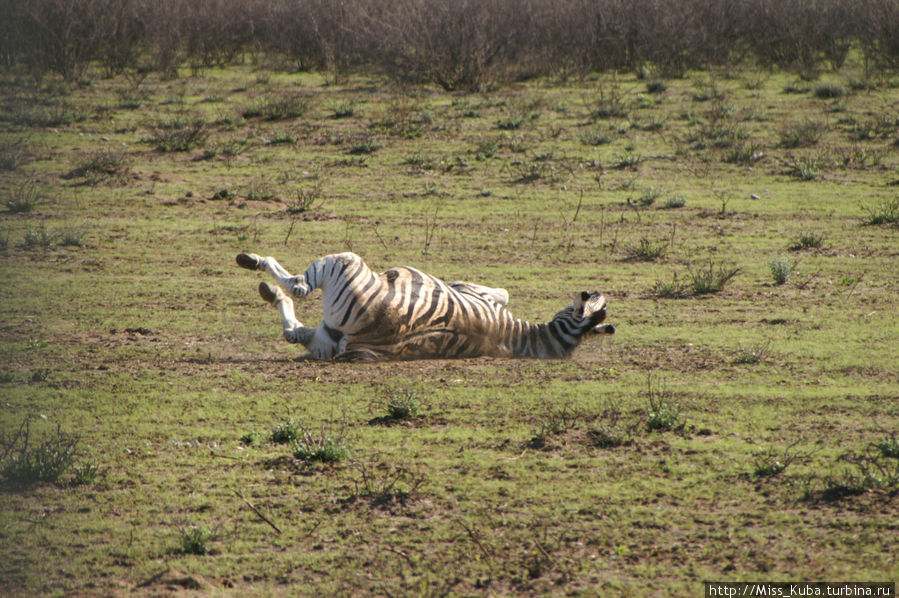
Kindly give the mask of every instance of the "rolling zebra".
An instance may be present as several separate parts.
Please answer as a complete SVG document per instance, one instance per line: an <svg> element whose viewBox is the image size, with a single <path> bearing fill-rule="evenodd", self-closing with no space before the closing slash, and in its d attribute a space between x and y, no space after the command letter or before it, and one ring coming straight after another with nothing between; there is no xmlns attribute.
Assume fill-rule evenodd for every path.
<svg viewBox="0 0 899 598"><path fill-rule="evenodd" d="M615 334L614 326L601 324L606 316L606 299L599 291L577 293L572 304L559 312L548 324L535 324L516 319L506 307L510 297L507 291L464 282L446 283L414 268L401 266L376 275L355 253L338 253L318 259L301 276L293 276L273 258L247 254L237 255L237 265L252 270L265 270L277 280L281 288L261 282L259 290L263 299L279 309L286 341L304 345L315 359L330 361L364 361L478 357L565 358L578 346L586 334ZM291 296L303 298L316 288L323 290L323 320L317 328L307 328L297 320Z"/></svg>

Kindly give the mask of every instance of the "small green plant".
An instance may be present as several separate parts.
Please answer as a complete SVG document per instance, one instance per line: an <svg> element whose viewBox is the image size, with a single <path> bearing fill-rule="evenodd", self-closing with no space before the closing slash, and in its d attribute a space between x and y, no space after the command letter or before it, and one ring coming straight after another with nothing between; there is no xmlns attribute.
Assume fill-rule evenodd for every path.
<svg viewBox="0 0 899 598"><path fill-rule="evenodd" d="M892 436L882 441L874 443L874 447L879 451L882 456L888 458L899 459L899 438L895 435Z"/></svg>
<svg viewBox="0 0 899 598"><path fill-rule="evenodd" d="M654 261L665 257L669 248L669 244L667 240L654 241L644 237L640 239L638 243L634 245L628 245L624 247L626 259L632 261Z"/></svg>
<svg viewBox="0 0 899 598"><path fill-rule="evenodd" d="M806 249L816 249L822 247L825 239L824 233L806 232L802 232L787 248L792 251L798 251Z"/></svg>
<svg viewBox="0 0 899 598"><path fill-rule="evenodd" d="M57 426L56 433L37 446L32 446L30 436L30 422L27 418L20 427L16 435L7 446L1 447L4 452L0 459L0 473L6 481L14 485L27 486L41 482L56 483L72 468L77 452L78 439L62 431L61 426Z"/></svg>
<svg viewBox="0 0 899 598"><path fill-rule="evenodd" d="M641 207L649 207L661 196L661 190L655 187L650 187L643 190L634 203L629 201L633 205Z"/></svg>
<svg viewBox="0 0 899 598"><path fill-rule="evenodd" d="M813 92L815 97L821 99L834 99L843 97L846 92L842 85L831 83L817 85Z"/></svg>
<svg viewBox="0 0 899 598"><path fill-rule="evenodd" d="M656 297L673 299L676 298L683 298L688 296L687 285L679 281L676 272L675 272L671 281L655 281L652 292Z"/></svg>
<svg viewBox="0 0 899 598"><path fill-rule="evenodd" d="M685 424L679 406L674 399L673 392L653 388L651 375L648 379L647 399L649 404L646 423L648 431L661 431L684 430Z"/></svg>
<svg viewBox="0 0 899 598"><path fill-rule="evenodd" d="M252 445L256 442L257 438L257 434L254 432L249 432L242 435L239 440L242 445L248 446Z"/></svg>
<svg viewBox="0 0 899 598"><path fill-rule="evenodd" d="M190 151L204 143L208 136L207 124L203 118L190 119L186 117L180 117L173 120L160 121L153 134L149 137L148 141L155 144L158 150L162 152L185 152Z"/></svg>
<svg viewBox="0 0 899 598"><path fill-rule="evenodd" d="M651 94L660 94L667 90L667 84L662 80L650 80L646 85L647 92Z"/></svg>
<svg viewBox="0 0 899 598"><path fill-rule="evenodd" d="M97 480L99 473L99 467L97 463L93 462L85 462L73 469L73 483L77 485L91 485Z"/></svg>
<svg viewBox="0 0 899 598"><path fill-rule="evenodd" d="M416 417L419 413L421 409L421 403L417 391L413 389L407 389L405 390L390 392L386 403L387 417L396 420L407 420Z"/></svg>
<svg viewBox="0 0 899 598"><path fill-rule="evenodd" d="M294 457L301 460L325 463L335 463L343 461L350 457L350 448L342 438L334 438L322 435L321 437L315 438L307 433L301 440L295 440L292 444L292 450Z"/></svg>
<svg viewBox="0 0 899 598"><path fill-rule="evenodd" d="M6 137L0 140L0 171L15 171L29 160L30 152L27 141L25 137Z"/></svg>
<svg viewBox="0 0 899 598"><path fill-rule="evenodd" d="M773 278L776 285L782 285L786 283L789 278L796 270L796 262L788 257L781 256L773 260L768 264Z"/></svg>
<svg viewBox="0 0 899 598"><path fill-rule="evenodd" d="M260 117L271 121L295 119L303 116L307 111L310 105L310 101L308 97L302 94L292 94L283 96L279 98L270 99L266 100L246 109L242 112L242 116L247 119Z"/></svg>
<svg viewBox="0 0 899 598"><path fill-rule="evenodd" d="M68 177L83 177L89 185L95 185L106 180L119 179L127 174L129 166L129 159L125 151L107 148L95 151L79 158L75 165L74 169L69 172Z"/></svg>
<svg viewBox="0 0 899 598"><path fill-rule="evenodd" d="M663 209L678 209L684 207L686 204L686 199L682 196L676 195L667 197L663 203L660 207Z"/></svg>
<svg viewBox="0 0 899 598"><path fill-rule="evenodd" d="M322 206L324 201L320 196L320 191L317 186L310 189L297 188L295 194L295 199L288 204L287 209L288 213L293 214L300 214Z"/></svg>
<svg viewBox="0 0 899 598"><path fill-rule="evenodd" d="M332 118L337 119L341 119L351 117L355 115L357 110L357 103L348 101L346 102L342 102L335 105L331 108Z"/></svg>
<svg viewBox="0 0 899 598"><path fill-rule="evenodd" d="M57 237L57 233L51 229L47 229L42 222L38 228L31 228L26 231L24 239L24 243L27 248L39 247L43 249L49 248L53 243Z"/></svg>
<svg viewBox="0 0 899 598"><path fill-rule="evenodd" d="M383 144L374 139L365 139L351 146L347 153L355 155L371 154L383 147Z"/></svg>
<svg viewBox="0 0 899 598"><path fill-rule="evenodd" d="M592 146L606 145L613 141L613 137L608 134L593 130L581 132L578 136L580 142L585 145Z"/></svg>
<svg viewBox="0 0 899 598"><path fill-rule="evenodd" d="M289 417L277 425L272 431L270 435L271 441L280 444L286 444L298 439L302 436L303 428L297 421Z"/></svg>
<svg viewBox="0 0 899 598"><path fill-rule="evenodd" d="M756 477L765 478L770 478L778 475L782 473L792 464L796 461L807 458L810 455L798 453L794 450L799 441L796 441L785 448L782 452L772 448L763 453L757 454L753 473Z"/></svg>
<svg viewBox="0 0 899 598"><path fill-rule="evenodd" d="M624 154L614 154L618 160L613 167L614 168L620 170L637 170L643 159L641 155L632 153L631 151L628 151Z"/></svg>
<svg viewBox="0 0 899 598"><path fill-rule="evenodd" d="M60 234L60 245L67 247L83 247L85 243L86 232L80 229L74 228L65 228Z"/></svg>
<svg viewBox="0 0 899 598"><path fill-rule="evenodd" d="M211 554L211 550L210 543L215 539L215 533L207 527L194 525L179 528L179 536L180 552L184 554L201 555Z"/></svg>
<svg viewBox="0 0 899 598"><path fill-rule="evenodd" d="M697 295L714 294L722 291L728 282L740 273L741 268L728 266L723 263L716 263L710 258L707 267L701 267L695 270L689 269L690 282L689 287L693 295Z"/></svg>
<svg viewBox="0 0 899 598"><path fill-rule="evenodd" d="M805 156L797 158L791 156L786 160L787 169L787 173L794 178L803 181L812 181L820 178L822 169L825 165L825 161L817 157Z"/></svg>
<svg viewBox="0 0 899 598"><path fill-rule="evenodd" d="M770 342L766 341L747 347L740 347L737 351L732 363L736 365L752 365L757 364L767 359L770 352Z"/></svg>
<svg viewBox="0 0 899 598"><path fill-rule="evenodd" d="M294 145L297 141L297 136L289 130L282 130L275 133L268 141L269 145L284 144Z"/></svg>
<svg viewBox="0 0 899 598"><path fill-rule="evenodd" d="M872 225L880 225L887 224L896 226L899 225L899 198L886 199L873 206L862 206L867 213L867 217L863 224Z"/></svg>
<svg viewBox="0 0 899 598"><path fill-rule="evenodd" d="M814 146L819 142L826 127L823 123L812 120L807 120L800 123L794 123L787 126L781 131L781 146L789 149Z"/></svg>

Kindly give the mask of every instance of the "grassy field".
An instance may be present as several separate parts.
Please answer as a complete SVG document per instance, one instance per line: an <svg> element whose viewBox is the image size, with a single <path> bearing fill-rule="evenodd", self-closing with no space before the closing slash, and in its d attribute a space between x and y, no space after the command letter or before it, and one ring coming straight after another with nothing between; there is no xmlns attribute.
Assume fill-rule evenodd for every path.
<svg viewBox="0 0 899 598"><path fill-rule="evenodd" d="M851 65L809 83L784 73L714 72L661 81L609 74L576 81L530 80L484 94L455 95L429 88L398 89L377 78L277 73L236 66L168 80L89 79L80 84L2 80L0 116L0 354L0 595L164 595L178 588L216 595L702 595L704 580L897 581L899 527L899 319L899 97L896 79L865 77ZM295 273L323 254L357 252L376 270L410 264L447 280L466 280L509 289L513 314L546 321L582 289L605 292L616 336L588 341L566 362L463 360L352 365L311 362L282 339L277 314L255 292L264 276L238 269L233 259L241 250L274 256ZM316 298L297 305L300 320L317 324L322 307Z"/></svg>

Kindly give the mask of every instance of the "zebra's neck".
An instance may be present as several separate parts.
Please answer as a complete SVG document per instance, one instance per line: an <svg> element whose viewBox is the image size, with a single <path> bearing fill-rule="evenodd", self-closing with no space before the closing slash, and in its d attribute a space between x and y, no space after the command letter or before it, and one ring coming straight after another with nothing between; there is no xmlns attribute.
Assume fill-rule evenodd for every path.
<svg viewBox="0 0 899 598"><path fill-rule="evenodd" d="M510 348L512 357L525 358L567 358L580 342L583 330L573 322L566 318L557 318L548 323L534 323L516 320L510 328L506 344Z"/></svg>

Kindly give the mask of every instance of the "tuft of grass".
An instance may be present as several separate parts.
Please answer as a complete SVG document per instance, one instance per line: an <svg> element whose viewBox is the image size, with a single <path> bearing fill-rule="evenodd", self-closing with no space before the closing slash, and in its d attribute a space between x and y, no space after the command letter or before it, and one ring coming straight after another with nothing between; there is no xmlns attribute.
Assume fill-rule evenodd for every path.
<svg viewBox="0 0 899 598"><path fill-rule="evenodd" d="M87 154L78 159L73 169L68 173L68 177L83 177L89 185L94 185L106 180L122 177L128 172L129 158L124 150L105 148Z"/></svg>
<svg viewBox="0 0 899 598"><path fill-rule="evenodd" d="M767 341L758 343L746 348L742 347L739 348L732 362L734 365L754 365L766 360L770 352L770 342Z"/></svg>
<svg viewBox="0 0 899 598"><path fill-rule="evenodd" d="M42 199L42 194L35 182L26 182L14 190L8 192L5 203L7 210L11 213L31 213Z"/></svg>
<svg viewBox="0 0 899 598"><path fill-rule="evenodd" d="M37 446L30 446L30 423L26 419L13 441L4 450L4 457L0 470L0 474L9 483L20 486L28 486L38 483L57 483L73 466L77 451L78 439L74 436L64 433L58 424L55 434Z"/></svg>
<svg viewBox="0 0 899 598"><path fill-rule="evenodd" d="M787 248L792 251L798 251L806 249L816 249L822 247L826 236L822 233L808 232L802 232Z"/></svg>
<svg viewBox="0 0 899 598"><path fill-rule="evenodd" d="M652 380L650 376L648 380L647 398L648 404L646 426L648 431L669 431L684 430L685 422L681 412L680 407L674 399L673 392L653 388Z"/></svg>
<svg viewBox="0 0 899 598"><path fill-rule="evenodd" d="M413 389L404 390L391 392L387 399L386 405L387 417L394 420L407 420L416 417L419 413L421 409L421 403L417 391Z"/></svg>
<svg viewBox="0 0 899 598"><path fill-rule="evenodd" d="M841 85L833 83L819 84L815 87L813 93L816 98L823 99L834 99L843 97L846 92L844 88Z"/></svg>
<svg viewBox="0 0 899 598"><path fill-rule="evenodd" d="M798 440L787 447L781 452L772 447L763 453L757 454L753 473L756 477L765 478L772 478L782 473L792 464L798 460L808 458L808 454L799 453L794 450L798 443Z"/></svg>
<svg viewBox="0 0 899 598"><path fill-rule="evenodd" d="M653 295L660 298L683 298L689 296L687 285L679 281L677 277L677 273L674 273L671 281L655 281L652 291Z"/></svg>
<svg viewBox="0 0 899 598"><path fill-rule="evenodd" d="M42 222L38 228L29 228L26 232L24 238L24 244L26 248L33 248L38 247L44 249L49 248L57 238L57 233L51 229L46 228Z"/></svg>
<svg viewBox="0 0 899 598"><path fill-rule="evenodd" d="M636 261L654 261L665 257L669 248L669 244L667 240L653 241L644 237L640 239L637 244L625 246L624 249L627 260Z"/></svg>
<svg viewBox="0 0 899 598"><path fill-rule="evenodd" d="M805 121L788 125L780 131L780 143L781 147L791 149L803 147L810 147L818 144L826 127L824 123L812 120L805 120Z"/></svg>
<svg viewBox="0 0 899 598"><path fill-rule="evenodd" d="M159 122L154 132L149 138L150 142L156 144L157 149L162 152L183 152L190 151L204 143L208 136L207 122L201 118L190 119L182 117L172 120L164 120Z"/></svg>
<svg viewBox="0 0 899 598"><path fill-rule="evenodd" d="M349 118L357 114L357 103L348 101L346 102L341 102L335 105L331 108L332 118L337 119Z"/></svg>
<svg viewBox="0 0 899 598"><path fill-rule="evenodd" d="M59 236L59 244L66 247L83 247L85 243L86 232L80 229L68 227L68 228L63 229Z"/></svg>
<svg viewBox="0 0 899 598"><path fill-rule="evenodd" d="M881 456L888 458L899 459L899 438L895 435L892 436L882 441L874 443L874 447L880 452Z"/></svg>
<svg viewBox="0 0 899 598"><path fill-rule="evenodd" d="M896 226L899 225L899 198L885 199L873 206L863 206L863 209L867 212L867 216L863 223L867 225L880 225L887 224Z"/></svg>
<svg viewBox="0 0 899 598"><path fill-rule="evenodd" d="M292 442L292 450L294 457L301 460L325 463L335 463L343 461L349 458L350 454L350 448L342 438L333 438L329 436L324 436L315 438L307 434L303 439Z"/></svg>
<svg viewBox="0 0 899 598"><path fill-rule="evenodd" d="M660 94L667 90L667 84L662 80L650 80L646 85L647 92L651 94Z"/></svg>
<svg viewBox="0 0 899 598"><path fill-rule="evenodd" d="M682 196L676 195L667 197L663 203L659 208L666 209L678 209L684 207L686 204L686 199Z"/></svg>
<svg viewBox="0 0 899 598"><path fill-rule="evenodd" d="M794 178L803 181L812 181L818 179L821 175L821 171L824 165L823 160L815 157L804 156L799 158L789 157L787 161L788 169L787 173Z"/></svg>
<svg viewBox="0 0 899 598"><path fill-rule="evenodd" d="M30 156L30 151L26 137L5 137L0 140L0 171L14 171L26 163Z"/></svg>
<svg viewBox="0 0 899 598"><path fill-rule="evenodd" d="M372 154L383 147L383 144L373 139L365 139L351 146L347 153L354 155Z"/></svg>
<svg viewBox="0 0 899 598"><path fill-rule="evenodd" d="M695 270L689 269L690 281L689 287L693 295L697 295L714 294L722 291L728 282L738 275L741 269L737 267L728 266L723 263L716 263L710 259L708 263L708 267L701 267Z"/></svg>
<svg viewBox="0 0 899 598"><path fill-rule="evenodd" d="M310 104L310 99L306 96L302 94L294 94L290 95L285 95L279 98L268 99L244 110L241 114L244 118L263 118L270 121L285 120L300 118L308 111Z"/></svg>
<svg viewBox="0 0 899 598"><path fill-rule="evenodd" d="M796 266L796 262L788 257L781 256L771 261L768 265L775 283L777 285L781 285L785 284L791 275L795 272Z"/></svg>
<svg viewBox="0 0 899 598"><path fill-rule="evenodd" d="M99 465L95 462L85 462L73 469L73 483L77 485L90 485L97 481L99 474Z"/></svg>
<svg viewBox="0 0 899 598"><path fill-rule="evenodd" d="M215 539L215 533L211 530L203 526L192 525L179 528L179 542L180 552L184 554L201 555L206 555L211 553L210 543Z"/></svg>
<svg viewBox="0 0 899 598"><path fill-rule="evenodd" d="M581 132L578 136L580 142L585 145L592 146L606 145L613 141L613 136L593 130Z"/></svg>
<svg viewBox="0 0 899 598"><path fill-rule="evenodd" d="M268 141L269 145L282 144L287 144L292 145L296 143L298 139L296 135L288 130L281 130L272 135L272 136Z"/></svg>
<svg viewBox="0 0 899 598"><path fill-rule="evenodd" d="M270 435L271 441L280 444L284 444L292 442L298 439L302 436L303 428L297 421L289 417L277 425L272 431Z"/></svg>

